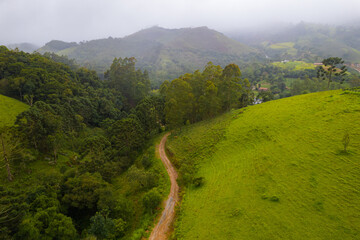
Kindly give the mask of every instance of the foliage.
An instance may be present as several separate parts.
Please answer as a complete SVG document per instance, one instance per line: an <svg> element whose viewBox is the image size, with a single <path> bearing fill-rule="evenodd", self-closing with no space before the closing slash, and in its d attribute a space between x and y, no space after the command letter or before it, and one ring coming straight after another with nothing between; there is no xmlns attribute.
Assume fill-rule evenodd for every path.
<svg viewBox="0 0 360 240"><path fill-rule="evenodd" d="M347 132L345 132L345 133L342 140L344 148L344 152L347 152L347 148L350 142L350 134Z"/></svg>
<svg viewBox="0 0 360 240"><path fill-rule="evenodd" d="M161 195L158 191L158 190L154 188L145 194L143 198L143 203L145 207L146 210L150 212L154 212L152 211L160 204L162 199Z"/></svg>
<svg viewBox="0 0 360 240"><path fill-rule="evenodd" d="M114 239L115 225L114 221L110 218L106 218L99 213L95 213L97 214L90 219L91 223L90 228L88 232L93 235L97 237L97 239Z"/></svg>
<svg viewBox="0 0 360 240"><path fill-rule="evenodd" d="M170 83L166 82L160 87L162 95L165 95L165 113L166 121L170 128L175 128L180 127L188 121L192 123L213 117L224 111L228 111L232 108L244 107L253 102L253 95L251 91L249 80L240 78L241 74L239 67L234 64L229 64L223 69L219 66L214 66L210 61L206 66L204 72L196 71L192 74L186 74L174 80Z"/></svg>
<svg viewBox="0 0 360 240"><path fill-rule="evenodd" d="M60 55L65 55L76 60L80 64L101 74L107 70L113 62L114 56L120 57L123 59L127 57L136 57L138 61L137 64L143 71L148 69L153 88L157 87L166 80L174 79L183 74L194 71L203 67L209 60L216 64L224 66L232 62L239 64L243 61L260 58L257 50L235 41L218 32L209 29L205 27L177 29L166 29L157 27L153 27L133 34L124 38L111 38L88 41L76 44L54 41L48 43L37 51L42 53L47 52L54 52Z"/></svg>
<svg viewBox="0 0 360 240"><path fill-rule="evenodd" d="M340 83L343 83L345 79L344 78L346 75L347 70L343 60L341 58L335 57L332 57L325 59L321 62L323 63L325 67L321 66L319 67L317 72L318 76L318 78L321 78L328 81L328 90L330 86L330 84L334 78L340 79Z"/></svg>
<svg viewBox="0 0 360 240"><path fill-rule="evenodd" d="M26 102L30 107L15 100L0 95L0 102L9 105L0 107L1 115L1 148L0 152L1 162L8 166L0 174L0 213L1 231L0 238L9 239L78 239L80 235L85 238L99 233L87 231L100 222L97 212L105 218L105 226L112 225L106 238L111 239L129 236L138 229L144 229L152 222L154 215L145 213L141 199L146 192L157 186L162 199L167 187L166 172L159 159L154 156L154 147L145 153L147 160L140 163L139 159L143 159L142 152L148 140L160 131L160 126L165 123L163 96L149 96L148 88L142 88L140 83L148 84L147 73L135 70L135 59L119 63L120 67L114 73L115 81L100 81L96 73L85 68L78 68L72 60L52 54L29 54L0 47L0 92L9 96ZM121 89L117 89L111 84L128 83L134 80L133 75L139 82L134 89L136 95L122 96ZM135 191L126 191L129 186L141 186ZM135 176L131 183L127 176ZM124 185L119 179L126 179ZM90 218L95 215L91 223ZM12 181L8 181L8 175Z"/></svg>
<svg viewBox="0 0 360 240"><path fill-rule="evenodd" d="M144 72L135 69L135 58L115 58L109 70L105 73L105 77L109 82L110 87L115 89L122 93L122 95L126 97L129 105L133 107L142 99L147 95L150 90L150 82L148 74L146 70Z"/></svg>

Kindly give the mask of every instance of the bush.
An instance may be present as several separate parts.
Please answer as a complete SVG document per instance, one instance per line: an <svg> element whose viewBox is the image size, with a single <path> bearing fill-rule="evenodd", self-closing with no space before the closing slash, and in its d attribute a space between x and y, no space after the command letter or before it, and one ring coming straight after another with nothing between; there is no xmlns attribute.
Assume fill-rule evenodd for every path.
<svg viewBox="0 0 360 240"><path fill-rule="evenodd" d="M143 198L143 203L147 212L153 213L153 210L160 204L162 199L161 195L156 188L154 188L145 194Z"/></svg>
<svg viewBox="0 0 360 240"><path fill-rule="evenodd" d="M193 182L193 183L195 187L199 187L203 185L204 179L203 177L198 177L194 179Z"/></svg>
<svg viewBox="0 0 360 240"><path fill-rule="evenodd" d="M276 196L272 196L270 199L270 201L274 202L278 202L279 200L280 199Z"/></svg>

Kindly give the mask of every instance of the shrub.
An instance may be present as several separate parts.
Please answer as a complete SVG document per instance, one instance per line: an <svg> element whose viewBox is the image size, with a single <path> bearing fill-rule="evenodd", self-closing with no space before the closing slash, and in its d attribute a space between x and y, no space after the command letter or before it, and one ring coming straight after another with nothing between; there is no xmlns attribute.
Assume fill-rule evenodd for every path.
<svg viewBox="0 0 360 240"><path fill-rule="evenodd" d="M279 200L279 198L278 197L274 195L274 197L273 195L270 199L270 201L274 202L278 202Z"/></svg>
<svg viewBox="0 0 360 240"><path fill-rule="evenodd" d="M162 198L160 194L156 188L154 188L145 194L143 198L143 203L145 207L146 211L148 211L151 213L153 213L153 211L161 202Z"/></svg>

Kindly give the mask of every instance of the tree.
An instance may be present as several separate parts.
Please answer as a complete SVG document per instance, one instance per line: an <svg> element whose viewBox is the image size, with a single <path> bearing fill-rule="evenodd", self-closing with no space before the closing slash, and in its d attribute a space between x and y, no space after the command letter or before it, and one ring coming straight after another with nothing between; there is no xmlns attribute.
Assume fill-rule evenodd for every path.
<svg viewBox="0 0 360 240"><path fill-rule="evenodd" d="M88 232L93 235L97 237L99 239L113 239L114 237L115 229L115 225L114 221L110 218L106 218L98 212L90 219L91 223L90 228Z"/></svg>
<svg viewBox="0 0 360 240"><path fill-rule="evenodd" d="M344 148L344 152L347 152L347 148L350 142L350 134L347 132L345 132L345 133L342 140Z"/></svg>
<svg viewBox="0 0 360 240"><path fill-rule="evenodd" d="M136 70L135 67L136 59L132 57L133 58L115 58L109 70L105 74L105 78L109 81L110 87L114 88L121 92L123 96L125 96L130 106L135 106L137 102L147 95L150 90L150 82L149 77L147 71L141 72L140 70Z"/></svg>
<svg viewBox="0 0 360 240"><path fill-rule="evenodd" d="M317 77L323 79L321 80L326 80L327 78L328 84L327 89L329 89L329 88L334 76L340 79L340 83L343 83L345 79L344 77L345 77L347 71L346 67L342 58L335 57L332 57L325 59L321 62L323 63L325 67L321 66L318 68L317 73Z"/></svg>
<svg viewBox="0 0 360 240"><path fill-rule="evenodd" d="M145 194L143 198L143 203L147 211L148 211L151 213L153 213L153 210L160 204L162 199L160 194L156 188L154 188Z"/></svg>
<svg viewBox="0 0 360 240"><path fill-rule="evenodd" d="M62 199L63 202L73 207L80 209L88 208L89 209L94 209L99 199L100 190L106 186L99 173L94 174L86 173L80 176L75 176L74 178L70 178L65 182L64 187L64 195Z"/></svg>
<svg viewBox="0 0 360 240"><path fill-rule="evenodd" d="M13 174L11 169L13 164L15 160L20 159L23 157L23 150L20 145L19 139L15 137L15 133L14 135L9 128L3 127L0 131L0 160L4 165L2 166L6 168L8 181L13 181Z"/></svg>
<svg viewBox="0 0 360 240"><path fill-rule="evenodd" d="M165 113L166 117L166 121L171 128L179 127L184 124L188 120L190 120L191 115L193 111L193 107L194 97L190 84L180 78L179 78L172 81L168 89L166 94Z"/></svg>
<svg viewBox="0 0 360 240"><path fill-rule="evenodd" d="M218 96L218 89L212 81L208 80L206 84L205 93L204 95L200 96L199 101L199 110L202 116L202 119L210 118L216 116L220 110L221 105L220 100Z"/></svg>
<svg viewBox="0 0 360 240"><path fill-rule="evenodd" d="M238 101L241 95L242 85L240 84L241 82L241 78L240 80L241 73L239 67L235 64L228 64L224 69L222 73L220 85L219 83L219 89L221 96L222 101L223 109L227 111L234 107L238 107L239 102Z"/></svg>
<svg viewBox="0 0 360 240"><path fill-rule="evenodd" d="M45 231L46 235L50 237L52 239L64 240L71 239L76 239L77 233L75 228L70 217L68 217L60 213L58 213L54 215L54 216L51 220L48 227Z"/></svg>
<svg viewBox="0 0 360 240"><path fill-rule="evenodd" d="M118 148L119 152L123 154L128 153L133 150L139 149L143 145L144 141L144 132L141 124L139 120L135 117L133 118L128 118L122 119L117 121L112 125L110 135L112 144Z"/></svg>

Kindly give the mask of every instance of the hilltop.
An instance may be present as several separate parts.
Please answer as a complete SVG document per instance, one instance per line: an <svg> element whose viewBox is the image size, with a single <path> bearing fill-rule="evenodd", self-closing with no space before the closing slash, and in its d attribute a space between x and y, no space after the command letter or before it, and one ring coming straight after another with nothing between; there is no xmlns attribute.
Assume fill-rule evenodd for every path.
<svg viewBox="0 0 360 240"><path fill-rule="evenodd" d="M269 102L234 111L209 121L202 122L183 128L181 132L170 137L168 141L168 151L174 163L180 166L180 172L189 165L181 165L190 159L198 167L197 178L203 177L203 183L201 187L189 186L185 192L176 227L176 239L357 239L360 234L360 206L359 179L360 171L359 152L360 146L360 97L358 93L338 90L297 96ZM342 138L348 130L351 140L347 153L343 151Z"/></svg>
<svg viewBox="0 0 360 240"><path fill-rule="evenodd" d="M37 51L41 53L48 52L54 52L60 55L65 55L76 60L80 64L91 68L95 70L99 73L103 73L111 64L115 57L135 57L137 60L137 66L143 69L147 69L150 73L153 84L158 85L163 81L173 79L184 73L200 69L210 61L217 65L225 65L232 62L239 63L250 59L256 56L257 50L235 41L216 31L206 27L174 29L167 29L159 27L153 27L138 32L123 38L111 38L94 40L80 43L68 43L60 41L51 41Z"/></svg>
<svg viewBox="0 0 360 240"><path fill-rule="evenodd" d="M294 60L303 60L309 62L318 62L325 58L333 56L342 57L346 62L360 63L360 25L346 26L332 26L302 22L295 25L282 26L256 32L234 32L230 34L233 38L243 42L264 52L270 59L277 60L291 59Z"/></svg>
<svg viewBox="0 0 360 240"><path fill-rule="evenodd" d="M17 115L26 110L30 107L29 106L15 99L8 97L4 96L0 94L0 127L3 126L10 126L14 124Z"/></svg>

